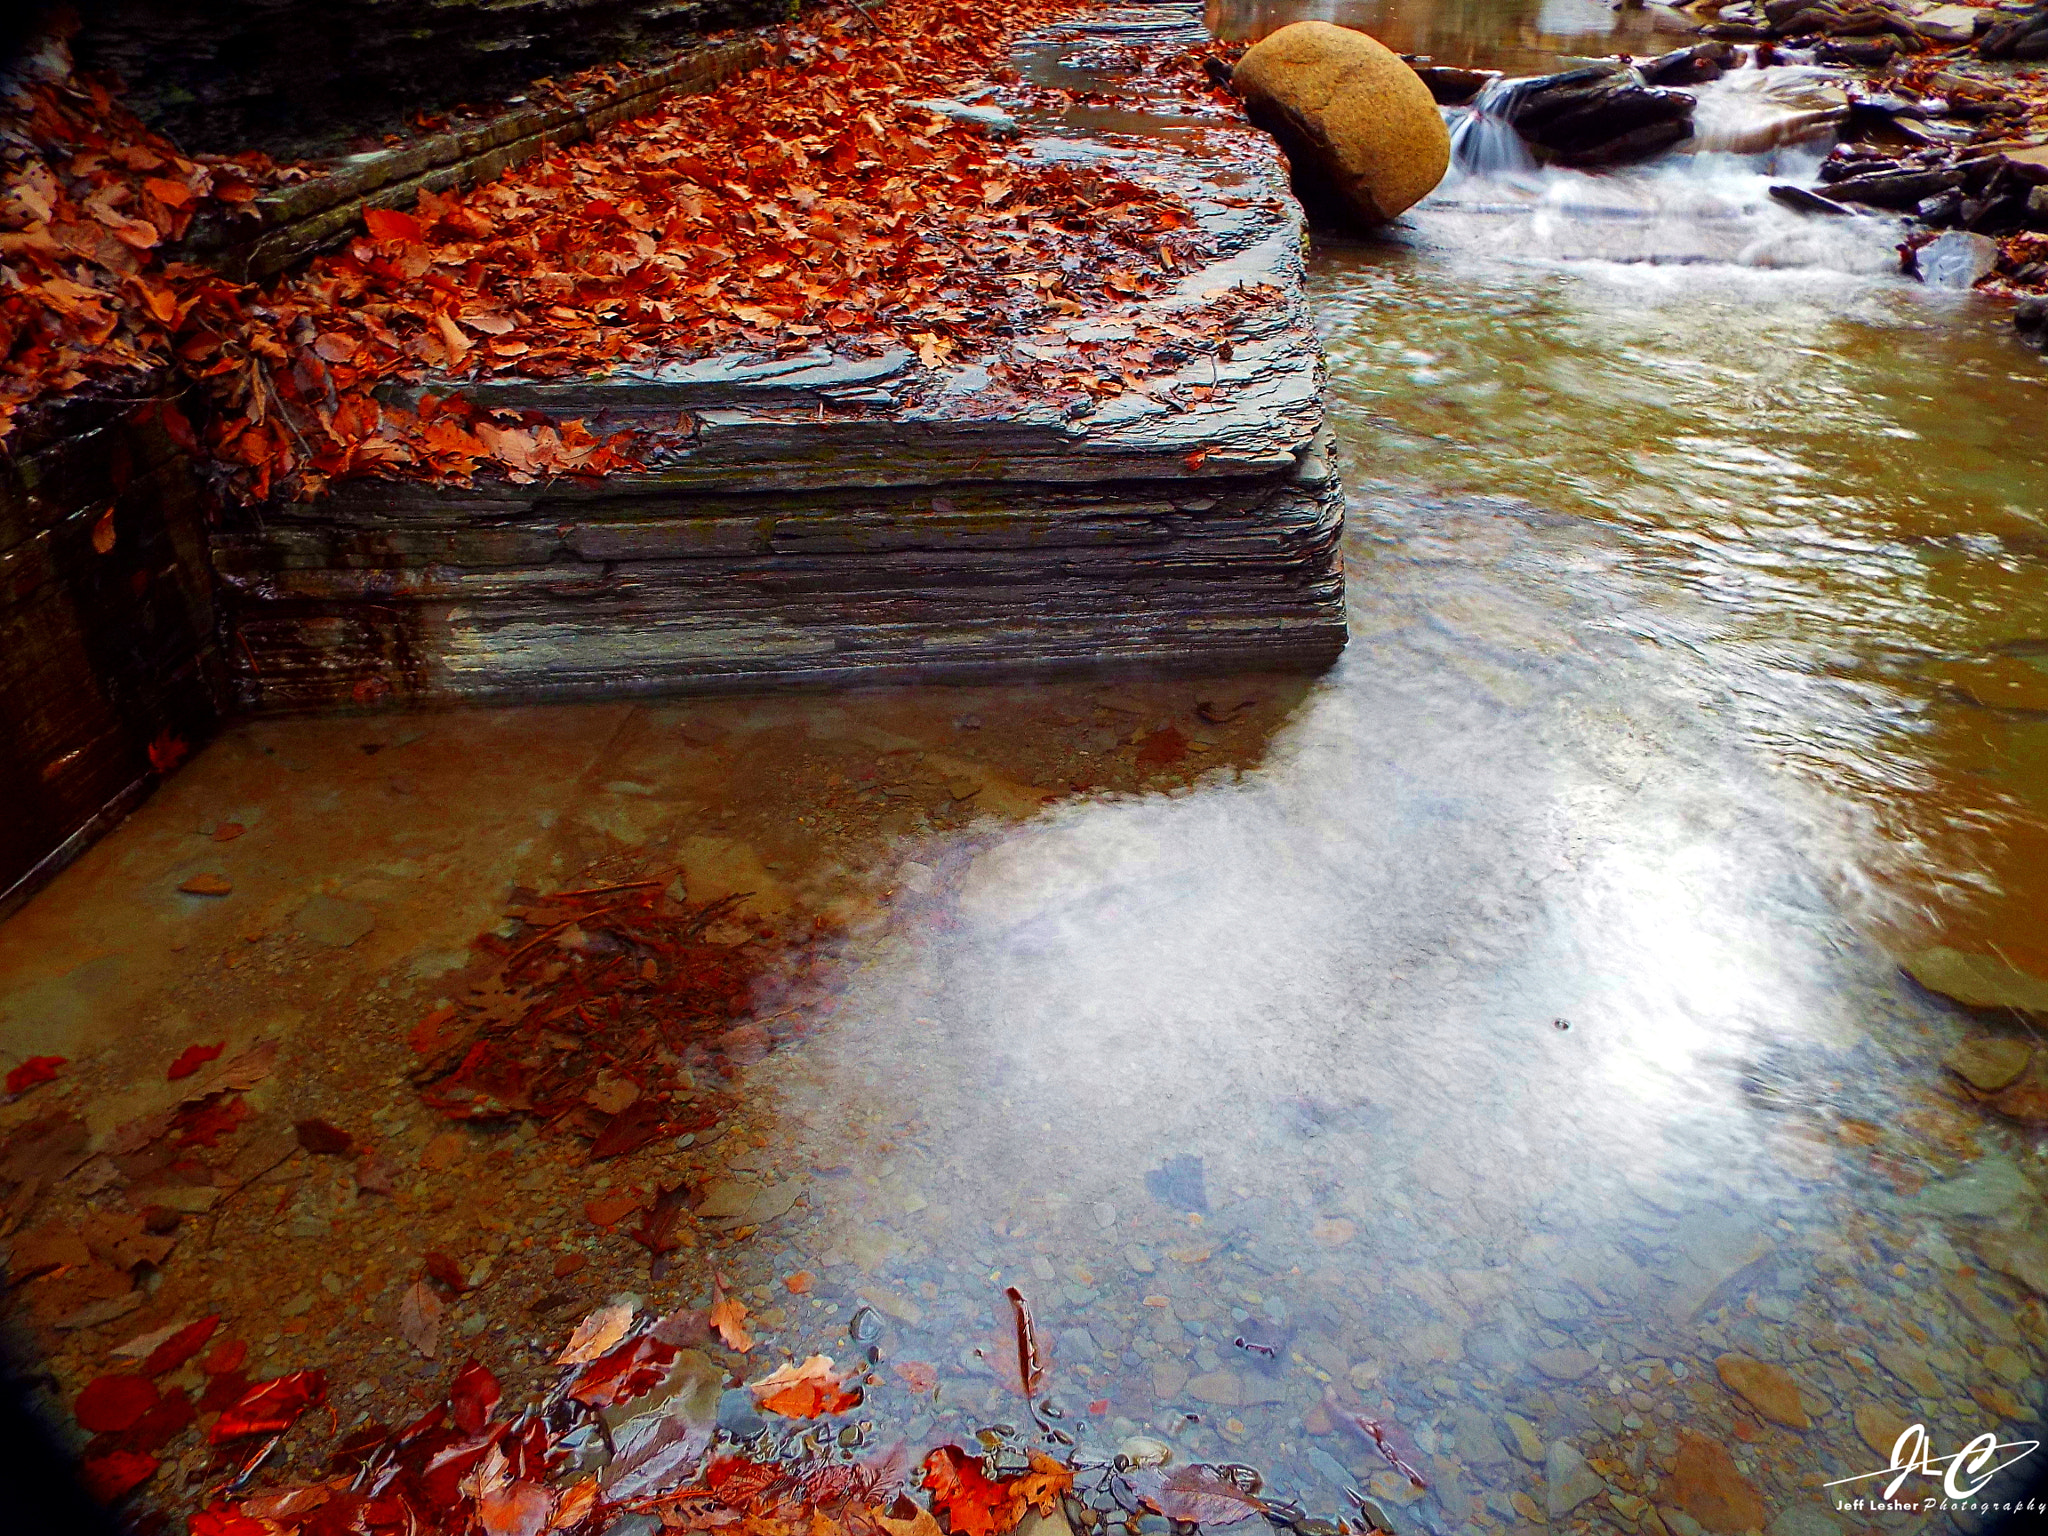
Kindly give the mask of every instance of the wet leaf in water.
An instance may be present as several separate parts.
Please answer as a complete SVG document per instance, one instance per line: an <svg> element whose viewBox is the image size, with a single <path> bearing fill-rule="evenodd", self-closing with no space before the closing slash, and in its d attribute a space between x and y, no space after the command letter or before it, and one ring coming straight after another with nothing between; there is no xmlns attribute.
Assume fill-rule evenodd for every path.
<svg viewBox="0 0 2048 1536"><path fill-rule="evenodd" d="M33 1087L55 1080L59 1069L67 1064L67 1059L59 1056L34 1056L9 1071L6 1078L6 1089L9 1095L18 1095Z"/></svg>
<svg viewBox="0 0 2048 1536"><path fill-rule="evenodd" d="M889 1513L875 1512L876 1523L890 1536L944 1536L944 1532L927 1509L905 1496L898 1499Z"/></svg>
<svg viewBox="0 0 2048 1536"><path fill-rule="evenodd" d="M74 1405L74 1415L81 1427L97 1433L117 1433L130 1429L158 1400L158 1391L153 1382L143 1376L123 1374L97 1377L81 1391Z"/></svg>
<svg viewBox="0 0 2048 1536"><path fill-rule="evenodd" d="M197 1045L189 1047L176 1058L167 1071L167 1080L176 1081L193 1075L202 1066L218 1058L224 1050L226 1041L209 1046Z"/></svg>
<svg viewBox="0 0 2048 1536"><path fill-rule="evenodd" d="M1265 1510L1265 1502L1207 1466L1196 1464L1174 1469L1146 1468L1133 1471L1129 1476L1133 1490L1145 1505L1170 1520L1203 1525L1226 1525L1242 1521Z"/></svg>
<svg viewBox="0 0 2048 1536"><path fill-rule="evenodd" d="M100 1456L88 1457L82 1465L83 1480L87 1491L97 1503L111 1506L155 1475L160 1464L157 1459L138 1452L115 1450Z"/></svg>
<svg viewBox="0 0 2048 1536"><path fill-rule="evenodd" d="M802 1362L783 1365L760 1380L747 1384L760 1409L786 1417L807 1419L844 1412L860 1404L859 1369L843 1374L835 1370L830 1356L812 1355Z"/></svg>
<svg viewBox="0 0 2048 1536"><path fill-rule="evenodd" d="M747 1309L743 1303L726 1295L722 1282L715 1282L713 1304L709 1312L709 1324L728 1347L744 1354L753 1348L754 1338L745 1326Z"/></svg>
<svg viewBox="0 0 2048 1536"><path fill-rule="evenodd" d="M199 1352L211 1338L220 1323L220 1316L216 1314L185 1326L157 1345L145 1359L141 1368L144 1374L154 1377L179 1368Z"/></svg>
<svg viewBox="0 0 2048 1536"><path fill-rule="evenodd" d="M280 1433L295 1423L307 1410L326 1401L325 1373L317 1370L301 1370L254 1384L224 1412L208 1437L215 1444L247 1436Z"/></svg>
<svg viewBox="0 0 2048 1536"><path fill-rule="evenodd" d="M1175 727L1169 726L1149 733L1138 744L1136 762L1139 767L1165 767L1180 762L1189 754L1189 739Z"/></svg>
<svg viewBox="0 0 2048 1536"><path fill-rule="evenodd" d="M457 1427L467 1434L476 1434L482 1429L503 1394L496 1376L478 1361L471 1358L456 1375L450 1385L449 1402Z"/></svg>
<svg viewBox="0 0 2048 1536"><path fill-rule="evenodd" d="M634 1318L635 1310L630 1303L621 1301L606 1304L594 1310L580 1322L555 1363L561 1365L585 1363L605 1354L624 1337Z"/></svg>
<svg viewBox="0 0 2048 1536"><path fill-rule="evenodd" d="M414 1282L403 1295L399 1311L399 1326L402 1337L424 1358L431 1360L436 1356L439 1329L446 1306L425 1279Z"/></svg>

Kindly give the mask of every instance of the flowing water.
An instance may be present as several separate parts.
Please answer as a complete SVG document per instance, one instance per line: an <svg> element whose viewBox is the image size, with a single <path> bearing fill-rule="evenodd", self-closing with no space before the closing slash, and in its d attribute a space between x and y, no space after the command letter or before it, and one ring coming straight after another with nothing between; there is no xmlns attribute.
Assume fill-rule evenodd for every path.
<svg viewBox="0 0 2048 1536"><path fill-rule="evenodd" d="M710 1236L717 1262L791 1354L865 1347L936 1369L937 1391L876 1390L874 1410L913 1440L1024 1416L997 1363L1014 1346L1005 1287L1028 1297L1050 1354L1047 1392L1082 1452L1245 1462L1315 1516L1372 1514L1400 1532L1977 1529L1984 1510L1848 1511L1913 1423L1943 1458L1984 1432L2016 1451L2039 1432L2047 1174L2038 1131L1976 1103L1941 1062L1963 1037L1988 1033L2023 1053L2033 1036L2018 1014L1969 1014L1909 982L1896 959L1940 945L2048 977L2048 370L2010 340L1992 303L1899 279L1885 220L1801 220L1764 191L1809 173L1826 140L1734 153L1833 100L1825 77L1789 69L1735 75L1702 92L1702 143L1625 174L1540 171L1482 120L1463 128L1460 171L1377 241L1319 241L1311 263L1349 502L1350 650L1300 701L1268 678L1200 684L1204 721L1288 713L1265 753L1173 792L1070 798L1018 826L931 830L873 877L895 895L828 1027L751 1069L749 1115L712 1148L724 1209L767 1214ZM1530 72L1683 42L1667 18L1571 0L1319 8L1441 62ZM593 774L642 836L672 809L721 796L682 706L607 738ZM762 782L836 743L887 752L882 705L796 700L722 715ZM1107 692L1060 718L1101 729L1048 747L1036 783L1077 779L1155 705ZM269 727L213 750L221 763L344 743L343 726ZM1211 14L1223 36L1257 35L1306 9L1233 5ZM1357 1423L1375 1420L1427 1488L1396 1472ZM566 711L515 731L542 745L564 738ZM809 1305L778 1287L797 1268L822 1277ZM494 790L519 817L530 770Z"/></svg>
<svg viewBox="0 0 2048 1536"><path fill-rule="evenodd" d="M2048 371L2011 340L1993 303L1899 278L1890 220L1801 218L1766 197L1772 181L1807 179L1831 140L1799 133L1841 99L1830 76L1794 68L1739 72L1701 90L1700 138L1653 165L1607 176L1538 170L1480 114L1458 123L1461 162L1441 190L1376 241L1319 243L1311 267L1349 485L1353 643L1259 768L1174 795L1065 806L1016 833L924 849L921 896L816 1051L774 1067L789 1159L813 1158L816 1226L797 1241L822 1264L919 1277L889 1348L940 1364L939 1422L1002 1410L985 1357L1006 1284L1032 1295L1055 1345L1056 1395L1098 1448L1150 1435L1187 1457L1248 1460L1309 1507L1335 1512L1356 1489L1397 1529L1829 1530L1977 1526L1985 1510L1844 1510L1914 1422L1945 1456L1979 1433L2026 1443L2040 1407L2041 1308L2015 1280L2043 1215L2038 1137L1970 1101L1939 1063L1972 1029L2031 1039L2018 1016L1973 1021L1902 977L1895 957L1938 944L2048 973ZM1222 36L1254 36L1308 14L1367 26L1401 49L1523 73L1680 43L1652 11L1390 4L1211 10ZM1402 1425L1430 1489L1420 1494L1351 1425L1355 1413Z"/></svg>

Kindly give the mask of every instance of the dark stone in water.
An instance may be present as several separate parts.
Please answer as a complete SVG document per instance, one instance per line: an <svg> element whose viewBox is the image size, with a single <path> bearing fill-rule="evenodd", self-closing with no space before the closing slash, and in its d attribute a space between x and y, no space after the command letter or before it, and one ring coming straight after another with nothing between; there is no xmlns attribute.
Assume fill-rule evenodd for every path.
<svg viewBox="0 0 2048 1536"><path fill-rule="evenodd" d="M1840 216L1853 215L1853 210L1816 193L1793 185L1781 184L1771 186L1767 191L1774 200L1798 212Z"/></svg>
<svg viewBox="0 0 2048 1536"><path fill-rule="evenodd" d="M1703 83L1718 78L1735 58L1736 50L1728 42L1710 41L1675 51L1637 65L1636 74L1643 85L1654 87L1680 86Z"/></svg>
<svg viewBox="0 0 2048 1536"><path fill-rule="evenodd" d="M1179 1209L1206 1213L1209 1209L1205 1188L1203 1158L1189 1154L1176 1154L1145 1175L1147 1191L1164 1203Z"/></svg>
<svg viewBox="0 0 2048 1536"><path fill-rule="evenodd" d="M1856 202L1903 211L1915 210L1923 200L1962 184L1965 175L1959 168L1939 169L1897 169L1850 176L1830 183L1827 195L1837 201Z"/></svg>
<svg viewBox="0 0 2048 1536"><path fill-rule="evenodd" d="M1500 77L1498 71L1419 64L1414 66L1417 74L1429 88L1438 105L1458 106L1468 104L1489 84Z"/></svg>
<svg viewBox="0 0 2048 1536"><path fill-rule="evenodd" d="M1694 98L1683 92L1641 85L1628 70L1617 64L1603 63L1514 83L1507 100L1497 111L1546 161L1587 169L1645 160L1691 136Z"/></svg>

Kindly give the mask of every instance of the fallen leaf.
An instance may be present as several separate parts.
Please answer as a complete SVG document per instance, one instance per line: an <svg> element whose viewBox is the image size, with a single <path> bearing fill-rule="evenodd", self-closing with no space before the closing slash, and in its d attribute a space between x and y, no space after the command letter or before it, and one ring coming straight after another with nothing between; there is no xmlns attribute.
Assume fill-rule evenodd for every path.
<svg viewBox="0 0 2048 1536"><path fill-rule="evenodd" d="M99 1505L111 1507L154 1475L160 1464L157 1459L137 1452L115 1450L98 1456L89 1456L82 1462L81 1471L86 1491Z"/></svg>
<svg viewBox="0 0 2048 1536"><path fill-rule="evenodd" d="M447 1286L458 1295L470 1289L467 1279L461 1267L454 1258L440 1250L431 1250L424 1255L424 1265L429 1277Z"/></svg>
<svg viewBox="0 0 2048 1536"><path fill-rule="evenodd" d="M1188 738L1174 726L1169 726L1147 734L1138 744L1136 763L1142 767L1162 767L1178 763L1187 756L1190 744Z"/></svg>
<svg viewBox="0 0 2048 1536"><path fill-rule="evenodd" d="M221 1318L216 1314L192 1323L178 1330L159 1344L148 1354L141 1367L144 1374L154 1377L176 1370L200 1352L218 1328Z"/></svg>
<svg viewBox="0 0 2048 1536"><path fill-rule="evenodd" d="M211 1377L238 1371L246 1360L248 1348L246 1341L237 1339L225 1342L211 1350L200 1363L200 1370Z"/></svg>
<svg viewBox="0 0 2048 1536"><path fill-rule="evenodd" d="M166 1080L175 1081L192 1076L203 1065L218 1058L224 1050L226 1041L209 1046L195 1045L189 1047L177 1057L168 1070Z"/></svg>
<svg viewBox="0 0 2048 1536"><path fill-rule="evenodd" d="M891 1513L875 1512L876 1523L890 1536L946 1536L931 1512L906 1496L898 1499ZM913 1513L906 1517L893 1512L909 1508Z"/></svg>
<svg viewBox="0 0 2048 1536"><path fill-rule="evenodd" d="M417 242L423 240L425 232L417 219L405 213L388 209L366 209L363 216L365 227L373 238Z"/></svg>
<svg viewBox="0 0 2048 1536"><path fill-rule="evenodd" d="M425 1280L419 1280L408 1288L401 1300L399 1314L399 1325L402 1336L424 1358L434 1360L438 1344L438 1331L446 1306Z"/></svg>
<svg viewBox="0 0 2048 1536"><path fill-rule="evenodd" d="M606 1353L624 1337L635 1317L635 1308L628 1302L621 1301L606 1304L595 1309L580 1322L555 1363L559 1365L579 1364L591 1361Z"/></svg>
<svg viewBox="0 0 2048 1536"><path fill-rule="evenodd" d="M82 1427L96 1433L117 1433L131 1428L158 1400L158 1391L154 1383L144 1376L123 1374L98 1377L81 1390L73 1408L74 1416Z"/></svg>
<svg viewBox="0 0 2048 1536"><path fill-rule="evenodd" d="M1130 1482L1141 1501L1168 1519L1207 1526L1234 1524L1260 1513L1268 1506L1261 1499L1242 1489L1206 1465L1194 1464L1170 1470L1154 1468L1142 1469L1132 1475Z"/></svg>
<svg viewBox="0 0 2048 1536"><path fill-rule="evenodd" d="M747 1384L760 1409L783 1416L806 1419L843 1412L860 1405L859 1368L843 1375L835 1371L830 1357L814 1354L801 1363L785 1364L760 1380Z"/></svg>
<svg viewBox="0 0 2048 1536"><path fill-rule="evenodd" d="M816 1277L813 1273L805 1270L798 1270L784 1277L783 1284L786 1290L793 1294L800 1295L809 1294L814 1288Z"/></svg>
<svg viewBox="0 0 2048 1536"><path fill-rule="evenodd" d="M714 1300L709 1312L708 1322L727 1347L744 1354L751 1350L755 1340L744 1324L749 1311L742 1302L725 1294L722 1284L714 1283Z"/></svg>
<svg viewBox="0 0 2048 1536"><path fill-rule="evenodd" d="M109 506L92 527L91 542L94 551L102 555L110 553L115 546L117 537L113 506Z"/></svg>
<svg viewBox="0 0 2048 1536"><path fill-rule="evenodd" d="M58 1056L36 1056L29 1058L9 1071L6 1078L6 1089L9 1095L19 1095L31 1088L54 1080L58 1074L58 1069L68 1064L68 1059Z"/></svg>
<svg viewBox="0 0 2048 1536"><path fill-rule="evenodd" d="M225 875L215 872L202 872L191 877L181 883L178 888L182 893L211 897L223 897L233 892L233 882Z"/></svg>
<svg viewBox="0 0 2048 1536"><path fill-rule="evenodd" d="M326 1401L325 1374L317 1370L301 1370L254 1384L223 1413L208 1437L215 1444L250 1435L281 1433L297 1421L307 1410Z"/></svg>
<svg viewBox="0 0 2048 1536"><path fill-rule="evenodd" d="M218 824L211 835L215 842L227 842L235 840L245 834L246 828L239 822L225 821Z"/></svg>
<svg viewBox="0 0 2048 1536"><path fill-rule="evenodd" d="M449 1400L456 1427L468 1435L479 1434L502 1396L502 1387L495 1375L473 1358L456 1375L450 1385Z"/></svg>

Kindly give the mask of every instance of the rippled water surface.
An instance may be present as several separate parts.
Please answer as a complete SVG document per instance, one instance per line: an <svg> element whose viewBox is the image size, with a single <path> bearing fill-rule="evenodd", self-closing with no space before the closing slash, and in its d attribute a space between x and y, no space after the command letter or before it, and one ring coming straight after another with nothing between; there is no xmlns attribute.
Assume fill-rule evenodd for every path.
<svg viewBox="0 0 2048 1536"><path fill-rule="evenodd" d="M1051 1420L1084 1454L1247 1462L1310 1515L1433 1533L1974 1530L1982 1513L1841 1511L1915 1423L1944 1457L1981 1432L2013 1445L2038 1436L2048 1283L2048 1079L2022 1016L1965 1010L1906 979L1898 959L1940 947L2048 977L2048 374L2007 336L1992 302L1899 279L1884 220L1802 221L1764 195L1825 150L1809 142L1753 157L1690 153L1629 174L1460 176L1373 243L1318 242L1311 263L1349 502L1350 649L1312 687L1256 678L981 691L915 706L859 697L650 708L592 741L585 809L508 827L487 884L561 878L599 839L718 844L750 890L803 882L850 800L931 803L878 871L835 870L872 899L832 1021L747 1071L744 1116L686 1153L704 1246L779 1353L879 1351L873 1417L914 1439L1026 1418L998 1363L1015 1345L1005 1287L1026 1296L1050 1350ZM1536 70L1575 53L1664 46L1657 13L1394 0L1333 12L1443 61ZM1170 726L1204 750L1255 719L1224 767L1170 792L1044 797ZM348 742L326 725L242 732L164 797L202 796L264 755ZM1828 82L1796 74L1709 93L1723 124L1799 108ZM1011 820L969 821L985 740L1018 747ZM833 786L778 823L756 814L780 774ZM1258 32L1302 11L1234 6L1211 17L1225 34ZM559 746L567 710L504 727ZM1423 1486L1391 1467L1361 1421L1374 1421Z"/></svg>
<svg viewBox="0 0 2048 1536"><path fill-rule="evenodd" d="M1844 1531L1877 1517L1837 1509L1915 1421L1941 1446L2034 1433L2043 1314L2023 1278L2044 1220L2036 1133L1974 1101L1940 1062L1966 1033L2030 1042L2016 1016L1971 1018L1903 978L1894 958L1940 944L2048 975L2048 444L2048 377L1987 301L1901 280L1887 220L1805 222L1764 196L1771 181L1808 176L1826 140L1752 156L1689 153L1628 174L1457 177L1377 242L1319 244L1311 264L1349 485L1353 643L1257 769L1172 796L1063 807L1018 832L923 850L916 898L819 1051L774 1067L790 1147L827 1145L809 1251L824 1265L914 1275L890 1347L940 1361L939 1418L1002 1410L986 1355L1002 1285L1039 1299L1068 1409L1098 1447L1142 1433L1188 1456L1256 1461L1275 1485L1328 1512L1359 1491L1394 1528ZM1654 17L1398 5L1328 12L1444 61L1538 70ZM1808 104L1830 81L1794 71L1703 92L1721 126ZM1357 1414L1396 1424L1430 1488L1420 1493L1354 1428ZM1255 35L1303 11L1232 7L1211 16L1224 34ZM1885 1528L1976 1524L1981 1512L1886 1514Z"/></svg>

